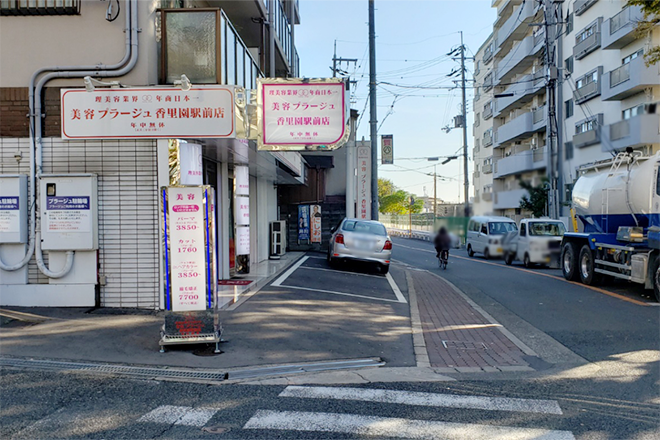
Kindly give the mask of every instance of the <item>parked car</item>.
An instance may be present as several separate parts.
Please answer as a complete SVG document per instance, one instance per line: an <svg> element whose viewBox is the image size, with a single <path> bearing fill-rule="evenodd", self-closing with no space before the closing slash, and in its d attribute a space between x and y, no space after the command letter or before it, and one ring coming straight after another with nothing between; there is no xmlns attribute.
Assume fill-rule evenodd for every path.
<svg viewBox="0 0 660 440"><path fill-rule="evenodd" d="M559 257L562 238L566 230L564 223L558 220L542 219L523 219L520 224L518 231L507 234L503 239L504 259L506 264L510 265L515 261L522 261L525 267L530 267L535 264L541 264L556 268L559 268Z"/></svg>
<svg viewBox="0 0 660 440"><path fill-rule="evenodd" d="M470 257L473 257L475 253L482 253L486 259L493 257L498 257L503 255L502 239L506 233L517 231L516 223L511 218L502 217L474 216L469 220L468 227L466 245L467 252Z"/></svg>
<svg viewBox="0 0 660 440"><path fill-rule="evenodd" d="M376 264L382 274L386 274L389 270L392 248L392 242L384 225L377 221L354 219L347 219L341 221L338 227L333 228L328 248L328 262L332 265L339 261L360 261Z"/></svg>

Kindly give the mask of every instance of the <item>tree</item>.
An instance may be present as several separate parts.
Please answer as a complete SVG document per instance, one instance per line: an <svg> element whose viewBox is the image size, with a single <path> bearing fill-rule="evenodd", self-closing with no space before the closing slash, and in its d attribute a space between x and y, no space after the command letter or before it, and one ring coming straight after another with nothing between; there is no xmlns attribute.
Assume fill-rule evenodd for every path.
<svg viewBox="0 0 660 440"><path fill-rule="evenodd" d="M419 213L423 208L423 201L416 199L414 204L411 207L410 200L411 194L396 187L391 180L378 178L379 212L386 214L407 214L412 211L412 213Z"/></svg>
<svg viewBox="0 0 660 440"><path fill-rule="evenodd" d="M547 179L544 178L540 184L534 187L530 182L519 180L520 186L528 192L529 196L526 195L521 198L520 203L520 207L522 210L531 211L534 217L541 217L545 215L548 201L548 196Z"/></svg>
<svg viewBox="0 0 660 440"><path fill-rule="evenodd" d="M660 23L660 0L628 0L625 6L640 6L643 14L643 19L636 23L635 32L637 38L645 38L648 34L652 32L653 28ZM660 62L660 46L653 46L643 55L647 66L653 65Z"/></svg>

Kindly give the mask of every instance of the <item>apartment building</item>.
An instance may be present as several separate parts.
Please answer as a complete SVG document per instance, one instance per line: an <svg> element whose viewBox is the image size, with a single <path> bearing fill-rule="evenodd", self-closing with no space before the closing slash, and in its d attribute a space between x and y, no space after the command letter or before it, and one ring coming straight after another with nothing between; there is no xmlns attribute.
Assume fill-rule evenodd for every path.
<svg viewBox="0 0 660 440"><path fill-rule="evenodd" d="M108 2L87 0L1 1L0 6L0 160L0 175L36 176L27 180L38 183L42 175L95 174L98 200L98 250L74 253L71 270L61 277L52 276L65 267L65 252L43 251L43 264L38 264L34 255L41 254L40 244L31 233L30 244L14 245L0 244L0 258L5 266L15 265L32 253L29 263L16 270L0 270L0 303L7 305L46 306L86 306L163 308L163 269L160 238L159 188L170 184L169 154L172 143L167 139L100 139L68 140L62 138L60 92L61 88L105 88L114 80L123 88L161 85L163 90L174 89L184 73L193 85L234 85L254 90L257 77L299 77L299 60L295 45L295 25L300 23L298 0L225 1L221 0L126 0ZM215 187L217 277L227 279L235 273L234 170L237 165L249 166L250 260L253 265L269 257L269 223L279 219L278 188L305 183L306 164L299 153L258 152L255 143L246 139L192 138L179 140L201 145L203 183ZM41 215L41 209L30 202L30 215ZM34 196L38 184L30 186L28 194ZM95 79L86 85L85 75Z"/></svg>
<svg viewBox="0 0 660 440"><path fill-rule="evenodd" d="M548 31L557 36L554 43L546 44L543 2L524 0L493 0L498 15L489 39L494 48L494 65L492 75L476 81L484 90L492 87L493 133L493 213L518 219L528 215L519 208L520 199L526 192L519 185L520 179L536 185L541 183L552 160L548 149L549 135L546 83L551 72L545 67L548 45L558 68L556 93L557 143L554 160L557 168L559 216L567 216L572 184L578 177L577 169L582 165L611 157L612 153L630 147L651 155L657 151L659 139L657 103L660 80L658 66L646 66L642 57L643 53L660 42L660 29L656 29L648 36L638 39L633 31L635 22L642 18L639 7L625 7L624 0L577 0L573 2L547 2L546 7L558 9L561 21ZM475 169L486 158L475 156ZM485 52L476 57L483 64ZM481 105L475 109L475 120Z"/></svg>
<svg viewBox="0 0 660 440"><path fill-rule="evenodd" d="M472 155L474 162L473 180L474 190L473 206L475 215L485 215L493 213L493 96L494 54L492 33L475 54L474 67L474 99L473 103L474 117L473 134L474 138Z"/></svg>

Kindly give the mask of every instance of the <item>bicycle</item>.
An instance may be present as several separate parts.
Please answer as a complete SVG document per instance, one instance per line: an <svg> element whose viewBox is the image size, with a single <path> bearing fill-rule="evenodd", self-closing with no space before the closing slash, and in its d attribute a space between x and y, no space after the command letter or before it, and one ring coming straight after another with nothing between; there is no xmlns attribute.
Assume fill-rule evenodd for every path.
<svg viewBox="0 0 660 440"><path fill-rule="evenodd" d="M443 270L446 270L448 263L449 251L447 250L442 250L439 255L438 259L439 265L439 267L443 268Z"/></svg>

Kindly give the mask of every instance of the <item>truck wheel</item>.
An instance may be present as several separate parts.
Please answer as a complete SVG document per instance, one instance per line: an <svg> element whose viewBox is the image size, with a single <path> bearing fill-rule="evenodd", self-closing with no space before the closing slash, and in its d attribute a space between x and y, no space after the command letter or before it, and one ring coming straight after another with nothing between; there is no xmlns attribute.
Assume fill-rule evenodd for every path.
<svg viewBox="0 0 660 440"><path fill-rule="evenodd" d="M656 301L660 302L660 266L659 264L656 271L653 279L654 283L653 284L654 288L654 292L656 300Z"/></svg>
<svg viewBox="0 0 660 440"><path fill-rule="evenodd" d="M578 270L581 282L587 285L592 285L596 283L598 279L595 269L594 259L592 251L588 245L584 245L581 250L579 255L578 266L579 270Z"/></svg>
<svg viewBox="0 0 660 440"><path fill-rule="evenodd" d="M473 257L474 256L474 252L472 248L471 244L468 244L467 248L467 252L469 257Z"/></svg>
<svg viewBox="0 0 660 440"><path fill-rule="evenodd" d="M578 254L577 247L574 243L570 242L566 242L563 247L560 260L562 272L566 280L573 281L578 281L577 258Z"/></svg>
<svg viewBox="0 0 660 440"><path fill-rule="evenodd" d="M529 254L526 253L524 257L523 263L526 268L530 268L534 265L531 262L529 255Z"/></svg>

